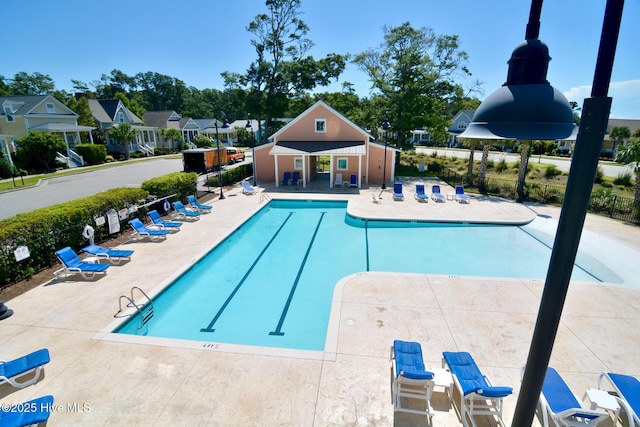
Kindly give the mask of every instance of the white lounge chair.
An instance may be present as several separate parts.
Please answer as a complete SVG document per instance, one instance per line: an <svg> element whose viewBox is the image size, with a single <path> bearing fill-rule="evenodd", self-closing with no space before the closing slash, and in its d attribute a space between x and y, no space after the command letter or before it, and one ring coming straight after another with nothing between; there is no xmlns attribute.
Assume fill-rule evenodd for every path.
<svg viewBox="0 0 640 427"><path fill-rule="evenodd" d="M503 398L512 394L512 388L505 386L492 386L486 376L482 374L471 355L466 352L443 352L443 367L448 368L461 397L459 414L464 426L468 427L469 423L475 427L477 426L474 416L483 415L493 417L498 424L505 427L505 423L502 416L503 410Z"/></svg>
<svg viewBox="0 0 640 427"><path fill-rule="evenodd" d="M578 397L574 394L560 375L554 368L548 366L540 397L540 402L539 409L542 413L541 416L544 427L548 427L551 425L558 427L571 426L597 426L600 422L609 417L608 413L601 411L591 410L584 407Z"/></svg>
<svg viewBox="0 0 640 427"><path fill-rule="evenodd" d="M243 194L249 195L253 195L257 192L255 188L250 185L247 181L242 181Z"/></svg>
<svg viewBox="0 0 640 427"><path fill-rule="evenodd" d="M334 187L342 187L344 182L342 173L337 173L336 176L334 184Z"/></svg>

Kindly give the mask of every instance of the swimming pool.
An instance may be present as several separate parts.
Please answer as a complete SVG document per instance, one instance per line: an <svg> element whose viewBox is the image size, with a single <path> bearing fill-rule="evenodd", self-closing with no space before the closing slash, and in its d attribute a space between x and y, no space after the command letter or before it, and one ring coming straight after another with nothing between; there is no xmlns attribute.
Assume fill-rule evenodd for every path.
<svg viewBox="0 0 640 427"><path fill-rule="evenodd" d="M203 341L310 350L323 350L334 287L341 278L357 272L378 271L544 279L551 251L547 245L515 226L422 223L413 221L373 221L354 218L346 213L347 202L273 200L176 280L154 299L154 318L141 329L137 318L132 319L118 329L117 333ZM595 277L576 266L572 276L574 280L598 281Z"/></svg>

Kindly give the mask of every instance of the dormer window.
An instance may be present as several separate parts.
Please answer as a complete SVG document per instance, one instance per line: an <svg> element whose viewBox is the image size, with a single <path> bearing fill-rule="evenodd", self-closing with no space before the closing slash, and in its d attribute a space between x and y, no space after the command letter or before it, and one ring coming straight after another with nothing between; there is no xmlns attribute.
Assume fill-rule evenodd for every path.
<svg viewBox="0 0 640 427"><path fill-rule="evenodd" d="M48 102L47 101L46 106L47 113L51 113L51 114L55 113L55 107L54 103Z"/></svg>
<svg viewBox="0 0 640 427"><path fill-rule="evenodd" d="M124 113L121 111L119 111L117 115L117 119L118 123L124 123Z"/></svg>
<svg viewBox="0 0 640 427"><path fill-rule="evenodd" d="M458 129L466 129L467 127L467 123L463 121L462 121L458 123Z"/></svg>
<svg viewBox="0 0 640 427"><path fill-rule="evenodd" d="M326 119L315 119L315 132L318 133L325 133L326 131Z"/></svg>

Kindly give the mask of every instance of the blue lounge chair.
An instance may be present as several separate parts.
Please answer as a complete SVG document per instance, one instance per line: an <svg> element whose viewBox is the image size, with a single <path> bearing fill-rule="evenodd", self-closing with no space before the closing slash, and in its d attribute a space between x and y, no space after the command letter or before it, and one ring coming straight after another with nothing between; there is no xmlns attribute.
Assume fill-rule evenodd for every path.
<svg viewBox="0 0 640 427"><path fill-rule="evenodd" d="M598 389L607 391L614 396L626 413L631 427L635 425L640 425L640 381L635 377L627 375L614 373L610 373L602 372L598 379ZM604 380L608 380L609 386L604 383Z"/></svg>
<svg viewBox="0 0 640 427"><path fill-rule="evenodd" d="M440 202L445 202L446 198L445 197L441 192L440 187L439 185L433 185L432 188L432 193L431 197L433 201Z"/></svg>
<svg viewBox="0 0 640 427"><path fill-rule="evenodd" d="M117 265L124 261L130 261L131 255L135 252L132 250L126 250L115 248L107 248L94 244L92 244L82 249L82 251L100 259L103 259L112 264Z"/></svg>
<svg viewBox="0 0 640 427"><path fill-rule="evenodd" d="M97 274L106 274L105 270L109 267L109 264L92 263L83 261L80 258L71 247L65 247L55 252L56 257L58 258L64 267L54 272L54 276L58 278L76 274L80 274L85 280L93 280Z"/></svg>
<svg viewBox="0 0 640 427"><path fill-rule="evenodd" d="M300 181L300 172L298 171L294 171L292 176L292 180L291 181L292 185L299 185Z"/></svg>
<svg viewBox="0 0 640 427"><path fill-rule="evenodd" d="M434 388L434 373L425 369L421 347L419 343L395 340L391 349L391 394L394 411L414 413L425 415L432 417L433 413L430 402L432 393ZM421 401L420 406L414 405L412 407L402 406L402 398Z"/></svg>
<svg viewBox="0 0 640 427"><path fill-rule="evenodd" d="M133 218L133 219L129 221L130 226L134 229L134 233L129 236L129 240L136 240L141 239L148 238L153 241L161 240L166 239L167 234L169 234L168 230L151 229L147 227L137 218Z"/></svg>
<svg viewBox="0 0 640 427"><path fill-rule="evenodd" d="M282 180L281 184L284 185L289 185L291 182L291 172L284 172L283 180Z"/></svg>
<svg viewBox="0 0 640 427"><path fill-rule="evenodd" d="M543 422L543 427L548 427L552 425L559 427L566 426L595 426L605 419L610 417L607 413L602 411L591 410L584 407L581 402L554 368L548 366L540 397L540 403L538 410L542 411L541 417Z"/></svg>
<svg viewBox="0 0 640 427"><path fill-rule="evenodd" d="M151 210L147 214L151 220L154 226L158 227L160 229L165 229L171 231L179 231L181 226L183 222L175 221L164 220L159 213L155 210Z"/></svg>
<svg viewBox="0 0 640 427"><path fill-rule="evenodd" d="M22 388L36 383L45 364L50 361L49 351L45 348L36 351L16 359L9 361L0 360L0 384L6 382L15 387ZM18 381L21 377L33 373L30 378L22 382Z"/></svg>
<svg viewBox="0 0 640 427"><path fill-rule="evenodd" d="M470 424L477 427L474 417L478 415L492 416L497 423L504 427L505 423L502 416L503 410L503 398L512 394L512 388L504 386L492 386L486 377L482 374L471 355L466 352L443 352L443 367L448 367L461 397L460 406L460 417L465 427Z"/></svg>
<svg viewBox="0 0 640 427"><path fill-rule="evenodd" d="M350 181L349 186L352 187L358 187L357 177L355 174L351 174L350 177Z"/></svg>
<svg viewBox="0 0 640 427"><path fill-rule="evenodd" d="M424 184L416 184L415 198L420 202L428 202L429 198L426 194L425 191Z"/></svg>
<svg viewBox="0 0 640 427"><path fill-rule="evenodd" d="M175 210L174 218L188 220L199 220L201 213L187 209L182 202L178 201L172 203Z"/></svg>
<svg viewBox="0 0 640 427"><path fill-rule="evenodd" d="M249 195L253 195L257 192L255 188L250 185L247 181L242 181L243 193L244 194Z"/></svg>
<svg viewBox="0 0 640 427"><path fill-rule="evenodd" d="M54 399L52 395L47 395L23 403L12 405L0 405L0 425L4 427L19 427L44 424L48 419L53 406Z"/></svg>
<svg viewBox="0 0 640 427"><path fill-rule="evenodd" d="M213 206L209 205L201 204L198 200L194 195L188 195L187 198L188 202L192 209L198 212L205 213L209 212L212 210Z"/></svg>
<svg viewBox="0 0 640 427"><path fill-rule="evenodd" d="M470 198L469 196L465 194L463 186L456 186L455 189L455 200L461 203L470 203Z"/></svg>
<svg viewBox="0 0 640 427"><path fill-rule="evenodd" d="M393 195L393 199L396 200L404 200L403 190L401 182L395 182L394 184Z"/></svg>

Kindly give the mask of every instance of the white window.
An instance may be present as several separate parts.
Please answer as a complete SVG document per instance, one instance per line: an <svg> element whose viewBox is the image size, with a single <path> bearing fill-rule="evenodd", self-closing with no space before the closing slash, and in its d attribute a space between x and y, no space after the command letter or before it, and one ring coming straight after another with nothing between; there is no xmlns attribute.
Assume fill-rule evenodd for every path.
<svg viewBox="0 0 640 427"><path fill-rule="evenodd" d="M326 131L326 119L315 119L315 132L318 133L325 133Z"/></svg>
<svg viewBox="0 0 640 427"><path fill-rule="evenodd" d="M294 159L294 170L302 170L303 168L303 158L301 157L297 157L295 158Z"/></svg>
<svg viewBox="0 0 640 427"><path fill-rule="evenodd" d="M467 127L467 123L463 121L458 123L458 129L466 129Z"/></svg>
<svg viewBox="0 0 640 427"><path fill-rule="evenodd" d="M55 113L55 105L53 103L47 102L46 105L47 113Z"/></svg>
<svg viewBox="0 0 640 427"><path fill-rule="evenodd" d="M124 113L121 111L119 111L117 117L118 115L118 122L120 123L124 123Z"/></svg>
<svg viewBox="0 0 640 427"><path fill-rule="evenodd" d="M338 158L337 161L337 169L340 170L347 170L348 168L348 159L346 158Z"/></svg>

